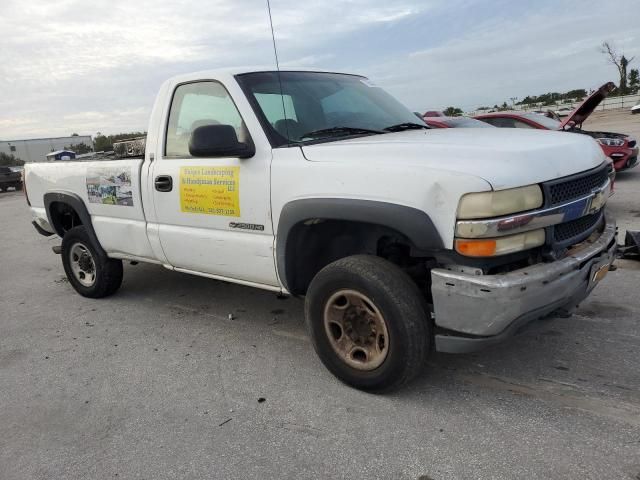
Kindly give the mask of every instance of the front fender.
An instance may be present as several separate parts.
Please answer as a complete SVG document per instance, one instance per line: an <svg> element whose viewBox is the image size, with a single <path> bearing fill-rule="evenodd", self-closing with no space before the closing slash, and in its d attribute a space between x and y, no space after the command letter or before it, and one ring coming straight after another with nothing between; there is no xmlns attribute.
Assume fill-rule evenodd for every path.
<svg viewBox="0 0 640 480"><path fill-rule="evenodd" d="M306 221L315 219L354 221L387 227L405 235L419 250L439 250L445 248L440 235L428 214L416 208L391 203L368 200L341 198L311 198L291 201L283 206L277 228L276 247L276 262L280 279L284 286L288 289L287 254L287 247L289 236L294 226Z"/></svg>

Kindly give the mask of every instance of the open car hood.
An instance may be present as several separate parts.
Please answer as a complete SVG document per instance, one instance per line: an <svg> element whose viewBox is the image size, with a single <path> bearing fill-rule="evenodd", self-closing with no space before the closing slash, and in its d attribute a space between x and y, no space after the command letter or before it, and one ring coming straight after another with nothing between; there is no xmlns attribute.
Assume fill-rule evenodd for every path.
<svg viewBox="0 0 640 480"><path fill-rule="evenodd" d="M593 112L596 108L616 87L613 82L607 82L599 88L582 102L561 124L560 129L564 129L570 122L574 122L577 125L581 125Z"/></svg>

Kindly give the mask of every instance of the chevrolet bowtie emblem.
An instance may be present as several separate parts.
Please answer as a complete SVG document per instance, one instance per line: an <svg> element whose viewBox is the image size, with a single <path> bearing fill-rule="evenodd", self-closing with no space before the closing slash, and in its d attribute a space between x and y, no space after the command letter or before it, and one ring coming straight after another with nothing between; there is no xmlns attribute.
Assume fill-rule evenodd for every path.
<svg viewBox="0 0 640 480"><path fill-rule="evenodd" d="M590 202L587 207L587 214L592 214L600 210L604 205L606 201L605 195L603 191L598 191L592 198Z"/></svg>

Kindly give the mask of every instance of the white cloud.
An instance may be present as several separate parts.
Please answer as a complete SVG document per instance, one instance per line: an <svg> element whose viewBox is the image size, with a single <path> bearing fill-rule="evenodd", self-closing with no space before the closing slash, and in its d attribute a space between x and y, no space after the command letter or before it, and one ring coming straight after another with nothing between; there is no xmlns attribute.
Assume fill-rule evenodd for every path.
<svg viewBox="0 0 640 480"><path fill-rule="evenodd" d="M581 8L566 8L564 14L554 10L536 13L520 18L508 20L501 18L480 24L459 37L429 48L417 50L400 57L371 66L372 75L414 109L439 108L453 105L471 108L483 103L491 105L507 100L513 96L521 98L550 91L565 91L575 88L592 88L610 80L618 82L616 71L599 51L603 41L610 39L630 56L637 55L640 59L640 35L633 19L610 14L612 5L593 2L564 2ZM631 11L635 1L620 1L620 11L626 6Z"/></svg>
<svg viewBox="0 0 640 480"><path fill-rule="evenodd" d="M476 0L346 0L335 2L324 0L271 0L281 65L286 66L313 66L368 74L380 85L389 88L412 108L440 107L450 104L463 106L497 102L506 98L593 85L615 78L615 72L598 52L598 45L607 38L640 59L638 32L632 15L609 15L613 6L592 0L561 0L558 7L530 9L531 14L508 17L497 8L453 38L457 18L464 19L470 7L481 4ZM106 133L145 129L156 90L164 78L187 71L227 66L273 63L273 53L265 0L186 0L178 2L166 0L95 0L89 3L78 0L3 0L0 30L0 137L7 139L102 131ZM397 40L396 24L416 30L412 42ZM616 0L616 11L632 11L636 0ZM381 40L382 51L366 48L370 40ZM439 32L423 41L421 32ZM449 24L438 19L446 13ZM355 45L368 55L355 53Z"/></svg>
<svg viewBox="0 0 640 480"><path fill-rule="evenodd" d="M76 0L49 1L45 0L4 0L0 28L3 33L0 43L0 112L3 138L60 135L77 129L85 133L122 131L126 128L144 129L157 87L166 77L190 70L237 65L264 64L274 61L265 0L189 0L178 2L163 0L95 0L89 4ZM332 3L319 0L308 0L304 6L293 0L272 0L277 33L284 46L289 42L293 56L288 63L285 47L284 64L312 65L319 61L330 62L332 54L313 54L314 47L325 40L373 24L392 22L423 9L426 2L402 0L391 6L379 1L354 0Z"/></svg>

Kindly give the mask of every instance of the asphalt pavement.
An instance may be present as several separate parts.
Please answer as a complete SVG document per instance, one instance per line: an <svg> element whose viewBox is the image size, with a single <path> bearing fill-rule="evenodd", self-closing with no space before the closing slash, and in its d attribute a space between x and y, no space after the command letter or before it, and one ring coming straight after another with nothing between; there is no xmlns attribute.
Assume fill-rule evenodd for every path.
<svg viewBox="0 0 640 480"><path fill-rule="evenodd" d="M377 396L351 389L333 378L316 357L304 329L302 302L296 299L279 299L272 293L172 272L154 265L126 265L123 288L109 299L89 300L75 293L65 278L60 259L50 250L60 239L40 237L33 228L23 194L10 192L0 197L0 479L163 479L186 478L254 479L515 479L640 479L640 262L620 261L573 317L544 320L506 344L473 355L433 355L418 381L396 394ZM640 168L619 176L617 192L609 206L627 227L640 229Z"/></svg>

